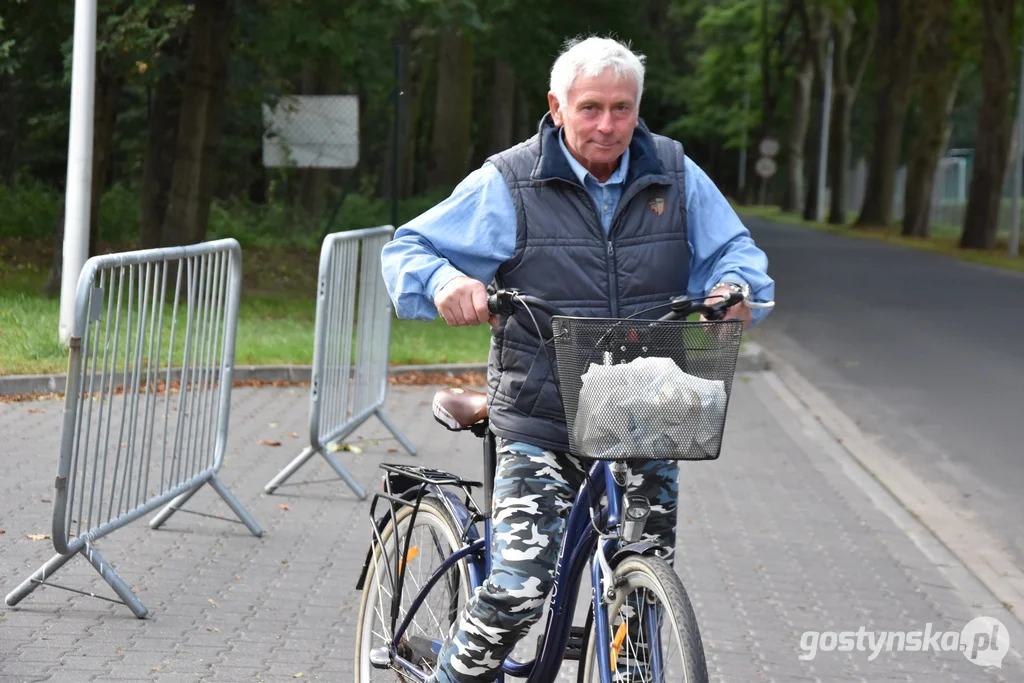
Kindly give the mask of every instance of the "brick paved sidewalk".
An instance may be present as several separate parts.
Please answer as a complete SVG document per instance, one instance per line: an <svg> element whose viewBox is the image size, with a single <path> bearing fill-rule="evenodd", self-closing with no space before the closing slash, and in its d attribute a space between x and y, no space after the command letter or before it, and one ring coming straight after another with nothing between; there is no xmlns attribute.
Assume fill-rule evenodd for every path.
<svg viewBox="0 0 1024 683"><path fill-rule="evenodd" d="M150 609L150 618L137 621L126 607L50 588L39 589L14 609L0 605L0 681L350 681L359 596L354 588L367 545L367 504L357 500L320 459L311 462L274 496L265 495L261 487L306 445L289 433L306 434L308 396L303 388L236 389L223 480L266 531L262 540L251 536L211 489L195 495L186 507L224 519L177 513L161 531L151 531L142 519L98 542L98 547ZM806 630L869 631L956 630L985 611L958 592L910 538L847 474L842 463L824 454L780 405L765 375L751 375L736 383L723 455L719 461L683 465L678 566L700 620L713 680L746 683L753 681L1024 681L1024 668L1011 652L1000 669L975 667L959 652L884 653L871 662L866 652L820 652L812 662L799 660L801 634ZM50 541L28 541L26 534L49 533L62 404L53 400L0 405L0 593L6 594L54 553ZM378 461L418 462L480 477L479 443L471 436L446 433L429 415L432 387L393 387L388 412L422 452L409 459L376 420L366 424L352 440L365 448L363 454L340 453L341 460L368 489L376 486ZM110 596L111 592L82 558L74 558L53 581ZM282 441L281 448L258 444L263 439ZM562 677L572 681L573 666L567 663Z"/></svg>

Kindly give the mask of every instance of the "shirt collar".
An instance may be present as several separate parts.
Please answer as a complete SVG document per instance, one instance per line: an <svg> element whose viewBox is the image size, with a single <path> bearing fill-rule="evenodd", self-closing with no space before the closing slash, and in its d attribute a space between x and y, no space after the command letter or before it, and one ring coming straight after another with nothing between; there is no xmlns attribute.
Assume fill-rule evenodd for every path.
<svg viewBox="0 0 1024 683"><path fill-rule="evenodd" d="M597 185L620 184L624 181L628 171L630 152L629 148L627 147L620 159L619 165L613 173L605 183L601 183L575 159L568 149L564 141L564 129L559 127L558 134L559 144L570 166L582 185L586 186L586 177L592 178Z"/></svg>

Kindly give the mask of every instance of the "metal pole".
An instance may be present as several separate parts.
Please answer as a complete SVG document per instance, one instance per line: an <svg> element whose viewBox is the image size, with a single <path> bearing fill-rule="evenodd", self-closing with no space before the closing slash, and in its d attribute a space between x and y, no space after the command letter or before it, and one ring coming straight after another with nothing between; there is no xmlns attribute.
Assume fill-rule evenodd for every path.
<svg viewBox="0 0 1024 683"><path fill-rule="evenodd" d="M822 106L822 118L817 181L818 185L817 196L818 202L816 216L817 222L823 222L825 218L825 194L827 171L832 96L833 40L831 37L828 42L826 66L824 73L824 82ZM833 192L841 190L833 187Z"/></svg>
<svg viewBox="0 0 1024 683"><path fill-rule="evenodd" d="M59 320L59 339L64 345L69 342L74 315L75 296L79 277L89 253L89 238L93 151L93 130L96 36L96 0L76 0L75 9L69 139L66 190L60 311Z"/></svg>
<svg viewBox="0 0 1024 683"><path fill-rule="evenodd" d="M749 79L746 80L744 99L742 123L743 127L742 144L740 152L738 193L741 203L743 200L743 194L745 189L746 181L747 150L748 146L748 132L750 89Z"/></svg>
<svg viewBox="0 0 1024 683"><path fill-rule="evenodd" d="M1021 185L1024 178L1024 133L1024 38L1022 38L1022 53L1020 78L1018 90L1017 136L1018 144L1014 147L1015 161L1015 169L1013 183L1013 193L1012 218L1008 248L1008 252L1011 257L1016 257L1019 253L1019 245L1021 221Z"/></svg>

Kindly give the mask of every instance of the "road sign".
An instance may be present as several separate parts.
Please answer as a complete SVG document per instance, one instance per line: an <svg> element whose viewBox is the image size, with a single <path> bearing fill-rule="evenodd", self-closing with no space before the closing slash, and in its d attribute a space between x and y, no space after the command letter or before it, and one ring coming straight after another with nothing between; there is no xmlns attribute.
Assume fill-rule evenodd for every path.
<svg viewBox="0 0 1024 683"><path fill-rule="evenodd" d="M775 161L769 157L762 157L755 163L755 172L763 179L767 179L773 176L777 171L777 165Z"/></svg>
<svg viewBox="0 0 1024 683"><path fill-rule="evenodd" d="M265 167L324 168L355 168L359 159L359 103L357 95L315 96L306 95L282 97L272 106L266 103L262 106L265 131L263 141L263 163Z"/></svg>
<svg viewBox="0 0 1024 683"><path fill-rule="evenodd" d="M780 143L775 138L769 137L765 137L759 144L758 148L761 154L766 157L773 157L777 155L780 149Z"/></svg>

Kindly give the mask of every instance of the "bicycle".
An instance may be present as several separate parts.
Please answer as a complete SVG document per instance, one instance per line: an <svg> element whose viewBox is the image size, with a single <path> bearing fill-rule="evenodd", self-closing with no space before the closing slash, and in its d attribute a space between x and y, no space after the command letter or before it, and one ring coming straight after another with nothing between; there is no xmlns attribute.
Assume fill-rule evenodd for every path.
<svg viewBox="0 0 1024 683"><path fill-rule="evenodd" d="M639 540L651 508L645 497L626 493L627 461L643 458L705 460L718 458L742 330L741 321L721 319L728 308L744 299L735 292L711 304L679 297L626 318L572 318L543 300L515 290L490 290L487 304L492 314L515 315L519 307L529 315L552 368L548 347L553 341L557 358L557 384L565 408L571 451L593 463L569 514L547 603L547 618L534 661L524 663L506 658L499 674L527 678L529 683L554 682L563 659L580 660L578 680L587 683L705 682L709 679L697 620L681 580L653 543ZM451 431L469 431L483 440L484 482L472 481L441 470L409 465L382 463L381 488L370 505L372 539L357 587L362 593L356 638L355 683L376 680L423 681L433 672L442 642L468 599L490 572L491 525L490 510L496 460L496 438L488 429L486 393L450 388L437 391L432 406L435 419ZM587 394L587 373L615 365L623 372L633 360L667 357L696 382L720 382L725 402L675 431L648 428L660 423L656 405L641 396L627 415L605 413L584 415L587 401L622 388L592 382ZM593 590L584 626L571 625L580 585L588 564ZM668 305L670 312L654 321L635 318ZM607 429L587 434L589 424L616 425L611 438ZM472 497L475 488L482 488L482 506ZM774 303L747 302L752 307L770 308ZM539 323L534 308L549 316ZM379 516L376 509L382 501L388 502ZM677 409L679 395L667 402ZM685 320L696 313L702 321Z"/></svg>

